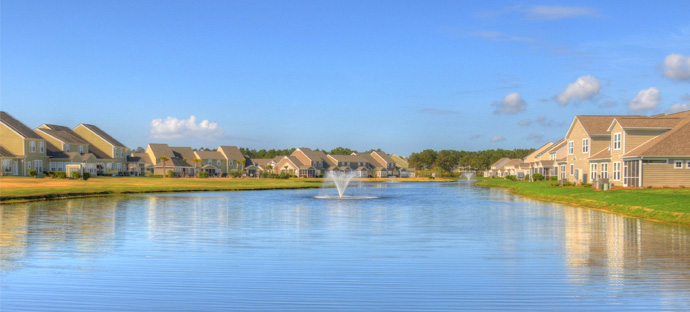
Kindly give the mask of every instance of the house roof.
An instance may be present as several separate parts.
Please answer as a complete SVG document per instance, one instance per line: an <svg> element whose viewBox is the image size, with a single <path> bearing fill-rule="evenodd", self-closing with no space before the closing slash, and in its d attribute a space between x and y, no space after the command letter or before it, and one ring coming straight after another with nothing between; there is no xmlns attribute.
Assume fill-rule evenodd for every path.
<svg viewBox="0 0 690 312"><path fill-rule="evenodd" d="M219 169L219 168L211 164L206 164L200 168L204 169Z"/></svg>
<svg viewBox="0 0 690 312"><path fill-rule="evenodd" d="M362 156L354 155L327 155L338 162L366 162L366 160L361 157Z"/></svg>
<svg viewBox="0 0 690 312"><path fill-rule="evenodd" d="M325 161L327 157L325 153L321 151L314 151L309 148L305 148L304 147L296 149L300 151L301 151L306 157L313 161L317 161L322 160L320 161Z"/></svg>
<svg viewBox="0 0 690 312"><path fill-rule="evenodd" d="M608 147L592 155L589 159L592 160L600 160L611 159L612 156L611 151Z"/></svg>
<svg viewBox="0 0 690 312"><path fill-rule="evenodd" d="M397 155L394 154L390 156L395 162L398 167L405 168L409 168L409 164L408 161L401 157Z"/></svg>
<svg viewBox="0 0 690 312"><path fill-rule="evenodd" d="M100 137L104 140L111 145L119 147L125 147L125 145L120 142L98 127L94 125L86 124L80 124Z"/></svg>
<svg viewBox="0 0 690 312"><path fill-rule="evenodd" d="M152 162L148 154L146 153L132 153L132 157L137 157L143 160L144 162L148 164L152 164Z"/></svg>
<svg viewBox="0 0 690 312"><path fill-rule="evenodd" d="M509 161L510 161L510 158L504 157L502 158L501 158L491 165L492 168L494 168L494 167L498 169L499 168Z"/></svg>
<svg viewBox="0 0 690 312"><path fill-rule="evenodd" d="M682 121L682 118L672 117L661 117L657 118L647 117L623 117L621 118L617 118L612 121L607 131L611 131L613 128L616 122L621 125L621 127L625 129L634 128L641 128L664 129L671 129L681 121Z"/></svg>
<svg viewBox="0 0 690 312"><path fill-rule="evenodd" d="M197 157L194 153L193 149L190 147L169 147L172 151L176 158L185 159L188 161L191 161Z"/></svg>
<svg viewBox="0 0 690 312"><path fill-rule="evenodd" d="M154 166L157 167L187 167L191 168L192 166L190 165L182 159L180 158L172 158L167 161L166 161L164 166L164 162L157 162L159 163Z"/></svg>
<svg viewBox="0 0 690 312"><path fill-rule="evenodd" d="M4 148L5 147L0 146L0 157L13 158L17 158L17 156L16 156Z"/></svg>
<svg viewBox="0 0 690 312"><path fill-rule="evenodd" d="M532 162L536 161L536 158L541 155L544 151L548 150L555 143L549 142L548 142L535 150L535 151L528 155L524 158L524 161L528 162Z"/></svg>
<svg viewBox="0 0 690 312"><path fill-rule="evenodd" d="M635 156L686 156L690 155L690 115L686 117L672 129L641 145L635 149L627 153L624 157Z"/></svg>
<svg viewBox="0 0 690 312"><path fill-rule="evenodd" d="M13 117L9 114L3 111L0 111L0 122L24 138L38 139L42 140L44 139L37 134L28 127Z"/></svg>
<svg viewBox="0 0 690 312"><path fill-rule="evenodd" d="M75 133L70 130L56 130L41 128L36 128L35 130L39 135L42 133L46 135L50 136L64 143L69 144L78 144L89 145L89 143Z"/></svg>
<svg viewBox="0 0 690 312"><path fill-rule="evenodd" d="M266 168L269 164L273 163L275 161L272 159L250 159L250 162L255 165L262 168Z"/></svg>
<svg viewBox="0 0 690 312"><path fill-rule="evenodd" d="M244 157L240 151L236 146L219 146L218 151L223 153L228 160L239 161L240 161L245 158Z"/></svg>
<svg viewBox="0 0 690 312"><path fill-rule="evenodd" d="M615 115L576 115L566 135L567 138L575 125L575 121L579 121L585 131L589 136L600 135L611 135L608 132L608 128L611 124L614 118L628 117L629 116Z"/></svg>
<svg viewBox="0 0 690 312"><path fill-rule="evenodd" d="M395 163L394 159L392 159L389 155L384 152L380 151L373 151L372 154L375 154L382 158L385 162L390 163Z"/></svg>
<svg viewBox="0 0 690 312"><path fill-rule="evenodd" d="M148 143L148 147L152 152L157 159L163 156L167 157L169 159L174 158L175 156L170 148L167 144L152 143Z"/></svg>
<svg viewBox="0 0 690 312"><path fill-rule="evenodd" d="M565 138L564 138L554 143L554 144L548 151L549 153L558 151L561 148L565 146L567 142L566 142Z"/></svg>
<svg viewBox="0 0 690 312"><path fill-rule="evenodd" d="M198 158L203 159L225 159L225 158L221 152L215 151L194 151L194 152Z"/></svg>
<svg viewBox="0 0 690 312"><path fill-rule="evenodd" d="M369 154L358 153L355 155L361 157L364 161L372 166L376 169L383 169L388 167L384 166L385 165Z"/></svg>
<svg viewBox="0 0 690 312"><path fill-rule="evenodd" d="M129 163L137 163L142 162L146 163L146 161L142 158L144 157L133 156L129 156L129 154L126 158L126 161Z"/></svg>

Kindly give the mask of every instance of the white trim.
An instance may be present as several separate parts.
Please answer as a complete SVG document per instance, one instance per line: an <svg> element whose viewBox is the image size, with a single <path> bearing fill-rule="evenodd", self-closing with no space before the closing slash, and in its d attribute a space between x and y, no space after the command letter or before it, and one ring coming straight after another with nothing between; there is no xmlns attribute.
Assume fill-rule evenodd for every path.
<svg viewBox="0 0 690 312"><path fill-rule="evenodd" d="M613 162L613 175L612 180L617 181L621 181L622 168L622 164L619 160L618 162ZM616 168L618 168L618 171L616 171ZM616 165L617 163L617 167Z"/></svg>
<svg viewBox="0 0 690 312"><path fill-rule="evenodd" d="M585 154L589 154L590 149L589 146L589 138L586 138L582 139L582 153ZM586 151L585 149L586 146Z"/></svg>
<svg viewBox="0 0 690 312"><path fill-rule="evenodd" d="M574 153L574 141L568 141L568 155L573 155Z"/></svg>
<svg viewBox="0 0 690 312"><path fill-rule="evenodd" d="M686 163L686 169L690 169L690 160L687 160Z"/></svg>
<svg viewBox="0 0 690 312"><path fill-rule="evenodd" d="M674 169L683 169L683 165L684 161L682 160L674 160ZM680 166L677 165L681 164L680 165Z"/></svg>
<svg viewBox="0 0 690 312"><path fill-rule="evenodd" d="M616 132L618 133L614 133L612 137L613 143L613 150L621 150L622 148L622 132ZM617 149L616 147L616 136L619 136L618 147Z"/></svg>

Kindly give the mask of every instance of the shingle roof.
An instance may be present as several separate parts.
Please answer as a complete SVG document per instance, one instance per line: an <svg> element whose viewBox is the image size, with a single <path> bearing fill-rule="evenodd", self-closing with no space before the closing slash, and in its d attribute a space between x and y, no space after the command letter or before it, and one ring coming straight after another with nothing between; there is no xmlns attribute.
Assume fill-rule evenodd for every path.
<svg viewBox="0 0 690 312"><path fill-rule="evenodd" d="M686 156L690 155L690 115L686 117L672 129L640 146L626 154L625 157L632 156Z"/></svg>
<svg viewBox="0 0 690 312"><path fill-rule="evenodd" d="M3 111L0 111L0 121L9 128L24 138L39 139L44 140L42 138L28 127L13 117L9 114Z"/></svg>
<svg viewBox="0 0 690 312"><path fill-rule="evenodd" d="M152 164L152 162L148 154L146 153L132 153L133 157L137 157L142 159L146 163L148 164Z"/></svg>
<svg viewBox="0 0 690 312"><path fill-rule="evenodd" d="M384 152L380 151L373 151L372 154L375 153L385 161L385 162L390 163L395 163L395 162L389 155Z"/></svg>
<svg viewBox="0 0 690 312"><path fill-rule="evenodd" d="M89 145L89 142L84 139L70 129L65 127L62 127L68 129L66 130L62 129L58 130L41 128L36 128L35 130L39 135L42 133L46 135L50 136L64 143L69 144L80 144Z"/></svg>
<svg viewBox="0 0 690 312"><path fill-rule="evenodd" d="M499 168L509 161L510 161L510 159L506 157L502 157L504 158L501 158L491 165L491 167Z"/></svg>
<svg viewBox="0 0 690 312"><path fill-rule="evenodd" d="M590 136L595 135L610 135L608 129L612 122L614 118L628 117L629 116L612 115L608 116L594 115L579 115L575 117L578 119L585 130Z"/></svg>
<svg viewBox="0 0 690 312"><path fill-rule="evenodd" d="M654 128L671 129L680 122L683 118L668 118L660 117L662 118L640 117L624 117L614 119L620 124L622 128ZM614 123L612 122L609 129L610 130Z"/></svg>
<svg viewBox="0 0 690 312"><path fill-rule="evenodd" d="M170 148L167 144L149 143L147 148L150 148L154 155L154 157L159 158L163 156L164 156L170 159L171 158L175 157L175 156Z"/></svg>
<svg viewBox="0 0 690 312"><path fill-rule="evenodd" d="M549 142L540 147L530 154L523 159L527 162L531 162L536 161L536 158L551 147L555 143Z"/></svg>
<svg viewBox="0 0 690 312"><path fill-rule="evenodd" d="M156 167L193 167L190 165L182 159L178 158L172 158L170 159L164 163L159 161L155 166Z"/></svg>
<svg viewBox="0 0 690 312"><path fill-rule="evenodd" d="M262 168L266 168L271 162L274 162L273 159L250 159L250 162L253 164Z"/></svg>
<svg viewBox="0 0 690 312"><path fill-rule="evenodd" d="M600 160L611 159L612 156L611 151L608 147L596 153L589 158L591 160Z"/></svg>
<svg viewBox="0 0 690 312"><path fill-rule="evenodd" d="M194 153L201 159L225 159L225 158L221 152L213 151L195 151Z"/></svg>
<svg viewBox="0 0 690 312"><path fill-rule="evenodd" d="M373 155L361 153L357 153L356 156L362 157L364 161L372 166L377 169L383 169L387 167L372 156Z"/></svg>
<svg viewBox="0 0 690 312"><path fill-rule="evenodd" d="M397 155L393 154L391 157L395 162L398 167L403 168L409 168L409 163L403 158Z"/></svg>
<svg viewBox="0 0 690 312"><path fill-rule="evenodd" d="M327 155L332 158L339 162L367 162L361 156L353 155Z"/></svg>
<svg viewBox="0 0 690 312"><path fill-rule="evenodd" d="M314 151L309 148L299 148L298 150L302 152L308 158L313 161L325 161L327 157L325 153L321 151Z"/></svg>
<svg viewBox="0 0 690 312"><path fill-rule="evenodd" d="M90 153L94 154L97 159L113 159L104 152L99 149L93 145L89 145L89 147L88 148Z"/></svg>
<svg viewBox="0 0 690 312"><path fill-rule="evenodd" d="M223 152L227 159L235 161L240 161L245 158L244 157L240 151L236 146L221 146L217 149L222 152Z"/></svg>
<svg viewBox="0 0 690 312"><path fill-rule="evenodd" d="M170 148L175 156L176 157L182 159L186 159L189 161L191 161L197 157L194 153L193 149L190 147L170 147Z"/></svg>
<svg viewBox="0 0 690 312"><path fill-rule="evenodd" d="M96 134L103 139L108 143L114 146L122 147L126 146L120 142L101 129L94 125L86 124L80 124L89 130Z"/></svg>
<svg viewBox="0 0 690 312"><path fill-rule="evenodd" d="M0 157L15 158L17 158L17 156L16 156L4 148L5 147L0 146Z"/></svg>

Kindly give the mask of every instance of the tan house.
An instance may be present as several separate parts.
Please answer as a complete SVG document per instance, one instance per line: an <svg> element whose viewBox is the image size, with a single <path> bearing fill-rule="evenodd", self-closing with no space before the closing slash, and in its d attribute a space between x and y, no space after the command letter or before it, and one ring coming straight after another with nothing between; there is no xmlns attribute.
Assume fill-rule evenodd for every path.
<svg viewBox="0 0 690 312"><path fill-rule="evenodd" d="M248 177L260 177L264 173L272 173L277 164L273 159L248 159L245 164L245 171Z"/></svg>
<svg viewBox="0 0 690 312"><path fill-rule="evenodd" d="M202 170L208 172L210 176L222 176L228 173L227 162L224 155L220 152L216 151L194 151L194 159L186 161L199 170ZM198 159L202 161L198 163L193 160Z"/></svg>
<svg viewBox="0 0 690 312"><path fill-rule="evenodd" d="M4 111L0 111L0 145L2 156L0 158L3 175L28 176L30 170L35 170L39 176L49 168L49 159L47 155L47 144L46 140L37 134L28 127Z"/></svg>
<svg viewBox="0 0 690 312"><path fill-rule="evenodd" d="M502 169L505 164L511 160L510 158L504 157L498 160L491 165L489 170L484 171L484 177L504 177L503 173L504 173Z"/></svg>
<svg viewBox="0 0 690 312"><path fill-rule="evenodd" d="M316 177L323 174L328 170L329 164L327 159L327 155L321 151L314 151L308 148L297 148L290 156L296 157L302 164L308 164L314 168Z"/></svg>
<svg viewBox="0 0 690 312"><path fill-rule="evenodd" d="M125 174L129 174L128 161L127 157L129 153L129 149L122 143L95 125L85 124L80 124L71 131L78 135L90 144L90 148L95 151L97 148L96 155L103 154L104 156L100 158L105 166L104 170L105 174L121 175Z"/></svg>
<svg viewBox="0 0 690 312"><path fill-rule="evenodd" d="M166 144L152 143L147 145L146 153L153 166L153 174L158 175L167 175L168 171L173 171L177 177L181 177L194 176L195 172L194 167L188 163L185 159L189 159L189 156L194 157L191 148L178 148L177 152L174 152L173 149Z"/></svg>
<svg viewBox="0 0 690 312"><path fill-rule="evenodd" d="M50 158L50 169L56 171L67 171L67 166L72 165L82 165L84 171L89 173L94 176L107 174L111 175L119 173L112 170L112 159L96 147L91 146L88 142L68 127L50 124L43 124L34 130L38 135L46 139L47 143L48 155Z"/></svg>
<svg viewBox="0 0 690 312"><path fill-rule="evenodd" d="M370 154L373 159L384 168L385 174L386 176L390 176L395 174L396 168L396 164L394 160L390 156L384 152L380 151L372 151ZM377 173L377 176L383 177L383 173Z"/></svg>
<svg viewBox="0 0 690 312"><path fill-rule="evenodd" d="M391 157L395 162L398 169L400 173L400 177L414 177L415 175L415 171L414 169L409 167L409 163L406 158L400 156L392 153Z"/></svg>
<svg viewBox="0 0 690 312"><path fill-rule="evenodd" d="M316 173L316 169L309 163L306 164L301 162L297 157L293 156L282 156L279 161L277 161L275 166L275 170L280 173L285 173L299 177L315 177Z"/></svg>
<svg viewBox="0 0 690 312"><path fill-rule="evenodd" d="M334 165L328 170L336 170L345 172L356 171L359 177L368 177L370 172L369 168L374 166L364 158L360 156L356 155L330 155L326 155L330 161Z"/></svg>
<svg viewBox="0 0 690 312"><path fill-rule="evenodd" d="M242 161L246 159L242 154L238 147L234 146L219 146L217 150L219 152L223 155L226 161L226 168L228 168L228 173L231 171L242 171L244 166L246 166L246 162L243 166Z"/></svg>
<svg viewBox="0 0 690 312"><path fill-rule="evenodd" d="M147 153L133 153L129 156L127 156L127 171L129 176L146 176L148 173L153 174L153 165Z"/></svg>

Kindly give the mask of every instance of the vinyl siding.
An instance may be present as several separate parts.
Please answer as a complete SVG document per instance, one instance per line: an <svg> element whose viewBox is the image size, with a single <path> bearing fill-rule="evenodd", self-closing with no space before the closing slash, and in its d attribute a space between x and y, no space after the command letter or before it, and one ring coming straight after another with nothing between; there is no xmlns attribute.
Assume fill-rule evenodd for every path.
<svg viewBox="0 0 690 312"><path fill-rule="evenodd" d="M566 178L568 181L577 183L581 180L583 174L588 174L588 182L592 180L589 176L589 153L582 153L582 140L589 137L582 126L578 119L566 140L566 142L574 141L574 153L571 155L568 154L568 142L565 146L565 149L567 157ZM580 172L579 177L574 174L570 176L570 165L574 163L574 168ZM590 151L593 149L592 142L590 138Z"/></svg>
<svg viewBox="0 0 690 312"><path fill-rule="evenodd" d="M2 141L3 147L13 154L17 156L23 156L25 151L24 150L24 141L23 137L13 131L4 125L5 124L0 124L0 141Z"/></svg>
<svg viewBox="0 0 690 312"><path fill-rule="evenodd" d="M92 132L81 125L73 130L76 133L88 142L96 147L112 158L115 158L113 152L113 146L105 141L97 135ZM121 158L117 158L117 162L122 162Z"/></svg>
<svg viewBox="0 0 690 312"><path fill-rule="evenodd" d="M669 164L643 164L642 175L643 173L643 186L663 187L664 186L676 187L681 185L686 186L690 186L690 169L686 168L687 160L684 160L684 165L682 169L675 169L673 159L669 160Z"/></svg>
<svg viewBox="0 0 690 312"><path fill-rule="evenodd" d="M655 137L662 134L668 130L642 131L644 130L629 130L624 134L625 138L624 142L625 140L624 148L626 152L632 151L635 148Z"/></svg>

